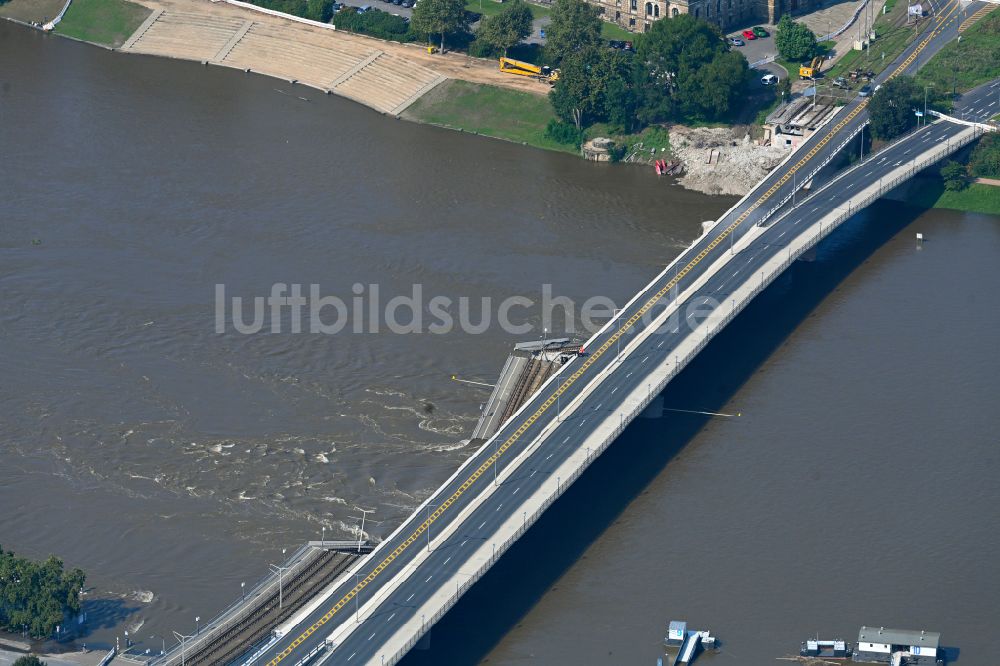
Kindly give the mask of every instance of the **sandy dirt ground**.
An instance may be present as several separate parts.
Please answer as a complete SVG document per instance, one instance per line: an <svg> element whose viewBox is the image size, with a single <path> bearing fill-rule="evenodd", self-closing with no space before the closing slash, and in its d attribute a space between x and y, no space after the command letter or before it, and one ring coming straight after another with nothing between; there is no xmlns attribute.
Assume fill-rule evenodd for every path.
<svg viewBox="0 0 1000 666"><path fill-rule="evenodd" d="M672 155L684 163L685 171L678 181L683 187L713 195L744 195L749 191L788 155L788 149L758 146L746 136L740 136L731 128L691 128L674 124L669 129Z"/></svg>
<svg viewBox="0 0 1000 666"><path fill-rule="evenodd" d="M548 92L549 86L541 82L526 78L500 73L494 61L470 58L460 53L428 54L424 46L383 41L342 31L334 31L303 24L210 0L137 0L148 8L233 17L263 23L288 27L321 36L333 46L339 39L400 56L431 69L446 77L499 86L544 95Z"/></svg>

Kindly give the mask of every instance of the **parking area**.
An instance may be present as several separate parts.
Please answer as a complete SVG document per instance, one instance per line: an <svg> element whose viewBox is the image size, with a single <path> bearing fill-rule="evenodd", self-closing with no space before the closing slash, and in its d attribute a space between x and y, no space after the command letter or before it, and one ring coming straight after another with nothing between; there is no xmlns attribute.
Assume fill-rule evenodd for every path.
<svg viewBox="0 0 1000 666"><path fill-rule="evenodd" d="M743 30L752 30L753 26L750 26L727 33L727 37L733 39L737 39L743 42L743 46L733 46L734 50L741 52L747 60L751 64L775 55L777 52L774 40L774 27L766 24L757 24L757 26L763 28L768 34L767 38L759 36L752 40L743 35Z"/></svg>
<svg viewBox="0 0 1000 666"><path fill-rule="evenodd" d="M374 9L377 9L409 19L412 15L412 9L383 0L352 0L354 1L343 3L347 6L359 7L367 5Z"/></svg>

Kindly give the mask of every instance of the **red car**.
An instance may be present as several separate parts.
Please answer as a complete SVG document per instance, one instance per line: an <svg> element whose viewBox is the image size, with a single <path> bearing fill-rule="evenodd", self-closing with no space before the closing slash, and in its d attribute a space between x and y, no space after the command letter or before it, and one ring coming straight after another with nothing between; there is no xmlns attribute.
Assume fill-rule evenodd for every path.
<svg viewBox="0 0 1000 666"><path fill-rule="evenodd" d="M747 29L742 32L743 37L748 40L754 40L758 38L753 31L754 30Z"/></svg>

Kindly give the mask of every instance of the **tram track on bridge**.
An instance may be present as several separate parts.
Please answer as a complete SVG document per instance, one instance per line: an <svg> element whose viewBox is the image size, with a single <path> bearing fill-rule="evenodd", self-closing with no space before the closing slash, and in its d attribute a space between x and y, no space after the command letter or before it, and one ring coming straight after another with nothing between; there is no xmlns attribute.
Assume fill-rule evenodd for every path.
<svg viewBox="0 0 1000 666"><path fill-rule="evenodd" d="M868 98L859 102L809 149L805 155L789 168L762 194L705 245L659 289L652 293L642 305L580 363L579 367L571 374L528 416L521 423L447 498L443 499L409 535L390 552L321 616L301 632L283 649L267 662L268 666L277 666L325 625L383 573L415 543L493 466L499 461L546 412L597 364L616 344L629 331L722 244L750 219L751 215L784 188L799 170L807 165L846 127L850 126L867 108ZM954 19L955 13L961 8L960 0L954 0L946 6L947 11L934 19L935 23L911 52L883 81L887 81L905 72ZM695 243L695 248L704 241L700 240Z"/></svg>

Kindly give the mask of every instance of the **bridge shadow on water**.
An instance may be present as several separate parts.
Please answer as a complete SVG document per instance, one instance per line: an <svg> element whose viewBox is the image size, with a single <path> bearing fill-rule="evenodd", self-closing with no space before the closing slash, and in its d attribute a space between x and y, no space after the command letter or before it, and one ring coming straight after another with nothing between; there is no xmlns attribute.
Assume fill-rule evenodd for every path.
<svg viewBox="0 0 1000 666"><path fill-rule="evenodd" d="M627 508L707 422L709 417L687 415L683 418L637 419L497 563L433 628L429 648L412 650L401 663L408 666L477 664ZM850 219L817 247L815 262L798 261L721 332L663 392L664 405L691 404L690 395L698 395L697 408L717 412L811 312L853 271L885 243L919 216L922 211L882 200Z"/></svg>

